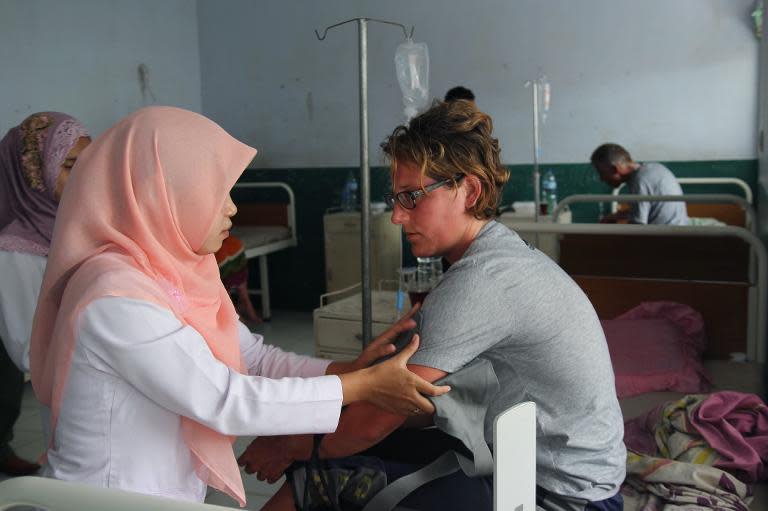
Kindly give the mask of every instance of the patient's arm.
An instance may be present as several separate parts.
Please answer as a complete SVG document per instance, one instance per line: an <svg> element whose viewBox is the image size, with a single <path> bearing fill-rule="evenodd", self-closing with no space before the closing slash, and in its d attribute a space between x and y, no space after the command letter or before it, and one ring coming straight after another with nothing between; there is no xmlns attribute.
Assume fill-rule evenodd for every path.
<svg viewBox="0 0 768 511"><path fill-rule="evenodd" d="M344 408L341 415L338 428L334 433L325 435L321 444L319 453L321 458L334 458L348 456L362 451L376 444L405 423L408 417L387 412L366 402L356 402ZM238 459L238 463L245 466L246 473L258 473L259 480L276 481L293 461L310 459L312 449L312 435L295 435L278 437L258 437ZM444 371L429 367L409 364L409 369L429 382L433 382L447 375ZM431 417L414 417L420 424L431 423Z"/></svg>
<svg viewBox="0 0 768 511"><path fill-rule="evenodd" d="M612 213L604 215L599 219L599 223L627 223L629 219L630 215L630 210L626 209L627 210L622 210Z"/></svg>

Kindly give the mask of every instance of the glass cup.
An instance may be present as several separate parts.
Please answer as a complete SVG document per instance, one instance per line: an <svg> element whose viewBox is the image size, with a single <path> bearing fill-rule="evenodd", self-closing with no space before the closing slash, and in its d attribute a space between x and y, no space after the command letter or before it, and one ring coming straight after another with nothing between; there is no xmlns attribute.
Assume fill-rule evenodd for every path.
<svg viewBox="0 0 768 511"><path fill-rule="evenodd" d="M431 289L435 287L442 276L442 257L417 257L417 280L424 284L422 285Z"/></svg>
<svg viewBox="0 0 768 511"><path fill-rule="evenodd" d="M438 257L429 257L427 258L417 258L418 267L401 268L399 271L399 287L401 291L408 293L412 307L417 303L422 303L430 291L437 285L442 275L442 260Z"/></svg>

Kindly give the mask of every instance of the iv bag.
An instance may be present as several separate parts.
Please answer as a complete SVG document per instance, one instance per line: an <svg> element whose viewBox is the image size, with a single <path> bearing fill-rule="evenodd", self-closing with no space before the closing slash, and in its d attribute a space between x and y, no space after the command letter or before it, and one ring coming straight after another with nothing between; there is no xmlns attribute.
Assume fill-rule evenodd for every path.
<svg viewBox="0 0 768 511"><path fill-rule="evenodd" d="M540 111L542 124L546 123L548 111L549 111L551 98L551 88L550 84L547 79L546 75L540 77L537 81L539 85L540 89L539 102L540 100L539 111Z"/></svg>
<svg viewBox="0 0 768 511"><path fill-rule="evenodd" d="M427 45L423 43L416 43L409 37L405 42L401 43L396 50L395 61L397 77L403 97L404 113L407 120L412 118L429 103L429 58Z"/></svg>

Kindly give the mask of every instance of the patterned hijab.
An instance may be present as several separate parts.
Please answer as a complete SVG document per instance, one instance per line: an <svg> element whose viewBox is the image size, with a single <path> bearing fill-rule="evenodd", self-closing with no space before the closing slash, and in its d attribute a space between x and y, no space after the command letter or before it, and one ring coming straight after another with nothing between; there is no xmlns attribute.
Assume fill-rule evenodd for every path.
<svg viewBox="0 0 768 511"><path fill-rule="evenodd" d="M215 358L235 370L242 371L237 330L237 314L221 281L214 254L197 255L218 216L233 185L255 155L256 150L236 140L211 120L192 112L172 107L146 107L123 119L93 142L78 160L77 171L72 174L62 198L32 330L30 356L32 382L38 400L51 408L51 430L54 434L74 350L77 317L89 303L103 297L124 297L148 301L171 311L183 325L190 325L201 334ZM181 431L201 480L235 497L243 506L245 499L242 481L231 447L233 439L187 417L181 417Z"/></svg>
<svg viewBox="0 0 768 511"><path fill-rule="evenodd" d="M44 256L48 254L58 203L54 194L61 167L66 156L81 137L88 137L88 132L80 121L66 114L55 112L34 113L16 127L12 128L0 142L0 250L29 253Z"/></svg>

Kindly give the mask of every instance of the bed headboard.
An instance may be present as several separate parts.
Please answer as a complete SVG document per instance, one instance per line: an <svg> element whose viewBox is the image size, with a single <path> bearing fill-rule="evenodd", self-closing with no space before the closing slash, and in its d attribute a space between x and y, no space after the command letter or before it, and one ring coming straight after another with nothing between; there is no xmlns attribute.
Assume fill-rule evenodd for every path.
<svg viewBox="0 0 768 511"><path fill-rule="evenodd" d="M746 227L746 215L744 209L738 205L734 204L702 203L687 203L686 206L687 213L690 218L713 218L726 224L741 227ZM629 210L631 204L625 203L618 203L615 211L622 211Z"/></svg>
<svg viewBox="0 0 768 511"><path fill-rule="evenodd" d="M233 219L234 225L265 226L285 226L289 228L295 240L296 235L295 222L295 196L289 185L282 182L239 182L234 186L232 195L239 211Z"/></svg>
<svg viewBox="0 0 768 511"><path fill-rule="evenodd" d="M702 280L724 282L743 282L748 280L749 259L749 247L743 240L735 238L680 237L666 236L638 236L620 234L609 236L593 234L567 234L560 237L560 254L559 263L570 275L586 275L665 279Z"/></svg>
<svg viewBox="0 0 768 511"><path fill-rule="evenodd" d="M286 204L274 203L257 203L241 202L237 204L238 212L232 221L237 225L260 225L264 226L271 225L288 225L288 209Z"/></svg>
<svg viewBox="0 0 768 511"><path fill-rule="evenodd" d="M744 211L740 206L733 204L719 204L687 203L687 212L689 217L710 218L714 218L728 225L743 227L746 225L746 215Z"/></svg>
<svg viewBox="0 0 768 511"><path fill-rule="evenodd" d="M705 358L714 359L727 359L732 352L747 352L747 327L748 285L743 283L679 281L666 279L631 278L574 275L574 279L591 301L601 319L611 319L645 301L674 301L688 305L702 314L709 343L704 354Z"/></svg>
<svg viewBox="0 0 768 511"><path fill-rule="evenodd" d="M708 338L707 358L727 359L732 352L747 352L749 292L749 250L741 239L728 238L608 236L569 234L561 236L560 249L560 264L585 291L601 319L611 319L645 301L674 301L688 305L702 314Z"/></svg>

